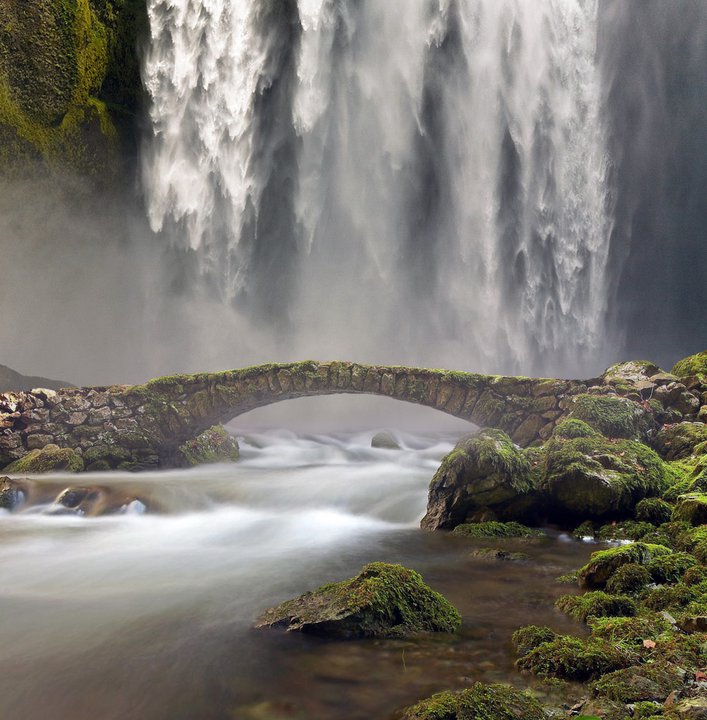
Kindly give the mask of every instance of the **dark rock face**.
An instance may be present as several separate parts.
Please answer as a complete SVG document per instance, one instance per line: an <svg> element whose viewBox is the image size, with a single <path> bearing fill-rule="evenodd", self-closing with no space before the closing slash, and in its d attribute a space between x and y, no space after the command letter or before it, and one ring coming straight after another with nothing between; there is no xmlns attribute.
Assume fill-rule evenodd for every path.
<svg viewBox="0 0 707 720"><path fill-rule="evenodd" d="M402 566L383 563L371 563L363 568L360 574L351 579L327 585L268 610L258 619L256 627L278 627L331 637L348 638L375 637L397 637L420 632L456 632L462 623L459 613L447 600L424 584L419 574Z"/></svg>

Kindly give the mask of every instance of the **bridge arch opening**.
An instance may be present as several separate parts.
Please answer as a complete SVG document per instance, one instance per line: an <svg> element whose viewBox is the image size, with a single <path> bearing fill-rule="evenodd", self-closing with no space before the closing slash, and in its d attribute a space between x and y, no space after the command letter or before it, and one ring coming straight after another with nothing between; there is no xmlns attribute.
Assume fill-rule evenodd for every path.
<svg viewBox="0 0 707 720"><path fill-rule="evenodd" d="M270 404L238 415L225 424L231 432L273 429L287 429L296 432L320 433L376 430L384 428L416 433L447 433L462 434L474 431L477 427L468 421L450 415L434 408L418 405L394 398L369 395L335 394L331 395L294 398Z"/></svg>

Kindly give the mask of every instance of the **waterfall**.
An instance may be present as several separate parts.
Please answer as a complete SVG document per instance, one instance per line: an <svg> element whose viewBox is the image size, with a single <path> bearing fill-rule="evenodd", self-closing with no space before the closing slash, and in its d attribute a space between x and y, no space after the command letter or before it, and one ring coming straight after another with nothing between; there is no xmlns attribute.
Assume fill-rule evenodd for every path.
<svg viewBox="0 0 707 720"><path fill-rule="evenodd" d="M144 80L150 99L150 127L143 154L143 176L151 226L178 255L190 258L197 287L258 327L273 325L292 353L453 365L480 370L570 372L596 366L605 341L611 202L607 181L607 133L597 53L598 0L148 0L151 37L144 64Z"/></svg>

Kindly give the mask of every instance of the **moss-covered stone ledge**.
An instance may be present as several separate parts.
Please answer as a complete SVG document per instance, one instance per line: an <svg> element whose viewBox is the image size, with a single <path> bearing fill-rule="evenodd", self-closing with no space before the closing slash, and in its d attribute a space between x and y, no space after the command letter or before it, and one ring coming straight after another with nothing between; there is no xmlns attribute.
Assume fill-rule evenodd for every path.
<svg viewBox="0 0 707 720"><path fill-rule="evenodd" d="M338 394L367 394L384 396L433 408L479 425L503 430L517 446L537 445L550 438L560 420L583 418L582 422L597 432L611 431L621 438L647 439L668 421L697 419L701 381L689 380L689 387L648 363L626 363L612 367L602 377L586 381L502 376L432 369L337 362L304 361L295 363L269 364L221 372L168 376L141 385L40 390L0 394L0 469L49 444L74 450L81 455L86 471L117 468L133 470L181 465L184 461L180 447L212 427L254 409L293 398ZM662 402L647 396L668 387Z"/></svg>

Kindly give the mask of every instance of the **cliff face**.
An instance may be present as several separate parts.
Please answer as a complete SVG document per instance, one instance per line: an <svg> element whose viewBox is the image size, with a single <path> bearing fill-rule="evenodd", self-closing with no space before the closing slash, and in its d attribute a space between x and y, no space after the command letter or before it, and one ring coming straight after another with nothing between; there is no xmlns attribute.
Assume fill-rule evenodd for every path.
<svg viewBox="0 0 707 720"><path fill-rule="evenodd" d="M102 184L119 172L122 162L133 155L136 121L142 98L138 56L138 43L147 26L145 0L0 0L0 172L14 172L36 162L50 169L67 167Z"/></svg>

